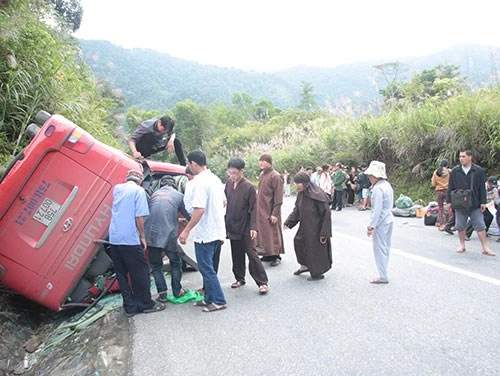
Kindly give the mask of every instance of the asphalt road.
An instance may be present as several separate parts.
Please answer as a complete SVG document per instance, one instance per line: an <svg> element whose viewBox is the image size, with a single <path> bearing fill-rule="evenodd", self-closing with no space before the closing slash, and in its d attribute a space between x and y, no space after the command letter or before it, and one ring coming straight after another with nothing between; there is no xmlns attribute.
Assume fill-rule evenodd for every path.
<svg viewBox="0 0 500 376"><path fill-rule="evenodd" d="M270 293L261 297L252 279L247 274L247 284L239 289L232 289L231 257L228 242L223 245L219 275L228 304L227 310L206 314L189 303L181 305L168 304L166 309L159 313L135 316L132 320L134 328L132 369L134 375L404 375L500 375L500 244L489 238L491 249L499 255L491 258L480 254L480 242L474 234L464 254L456 254L458 239L423 223L421 218L395 218L388 285L372 285L367 282L377 275L370 242L365 233L370 212L361 212L351 207L339 212L332 212L334 264L324 280L309 282L306 274L297 277L292 274L297 267L293 246L294 229L284 231L286 253L279 267L266 266L270 281ZM183 287L194 289L201 287L201 276L195 271L183 275ZM283 221L292 209L294 197L286 199L283 208Z"/></svg>

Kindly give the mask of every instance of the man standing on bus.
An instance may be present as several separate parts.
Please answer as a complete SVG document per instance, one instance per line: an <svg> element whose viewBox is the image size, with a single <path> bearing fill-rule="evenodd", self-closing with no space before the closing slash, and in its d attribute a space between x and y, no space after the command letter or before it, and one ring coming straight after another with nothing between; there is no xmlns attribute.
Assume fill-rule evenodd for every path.
<svg viewBox="0 0 500 376"><path fill-rule="evenodd" d="M128 143L134 157L135 158L147 158L156 153L166 150L169 152L175 152L180 165L186 166L186 162L183 151L181 142L176 138L174 129L174 120L168 116L164 116L158 119L154 118L149 120L143 121L131 136Z"/></svg>

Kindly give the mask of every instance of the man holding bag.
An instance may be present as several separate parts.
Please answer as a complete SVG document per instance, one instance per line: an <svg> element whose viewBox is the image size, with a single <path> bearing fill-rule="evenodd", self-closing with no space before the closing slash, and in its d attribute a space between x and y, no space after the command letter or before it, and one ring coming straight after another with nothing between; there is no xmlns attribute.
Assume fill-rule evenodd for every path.
<svg viewBox="0 0 500 376"><path fill-rule="evenodd" d="M465 235L468 217L470 219L474 229L477 233L482 245L482 254L489 256L496 256L488 247L486 237L485 225L482 213L486 210L486 206L485 171L480 167L472 162L472 150L462 150L459 154L460 165L452 168L447 193L447 202L450 203L455 211L455 227L459 235L460 246L456 249L457 253L461 253L465 252Z"/></svg>

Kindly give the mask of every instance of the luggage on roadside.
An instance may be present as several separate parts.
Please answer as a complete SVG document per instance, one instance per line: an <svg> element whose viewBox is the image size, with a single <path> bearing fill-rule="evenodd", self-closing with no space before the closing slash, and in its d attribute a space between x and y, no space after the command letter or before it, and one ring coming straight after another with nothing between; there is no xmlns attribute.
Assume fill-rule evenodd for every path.
<svg viewBox="0 0 500 376"><path fill-rule="evenodd" d="M400 194L395 203L396 208L400 209L404 209L411 208L414 204L413 205L413 200L409 197L403 194Z"/></svg>
<svg viewBox="0 0 500 376"><path fill-rule="evenodd" d="M433 202L430 202L426 209L426 213L424 217L424 224L429 226L433 226L435 225L437 221L438 211L438 207L437 203Z"/></svg>
<svg viewBox="0 0 500 376"><path fill-rule="evenodd" d="M416 217L417 215L417 211L424 207L421 205L413 205L413 206L406 208L402 208L394 207L391 211L394 216L401 217Z"/></svg>

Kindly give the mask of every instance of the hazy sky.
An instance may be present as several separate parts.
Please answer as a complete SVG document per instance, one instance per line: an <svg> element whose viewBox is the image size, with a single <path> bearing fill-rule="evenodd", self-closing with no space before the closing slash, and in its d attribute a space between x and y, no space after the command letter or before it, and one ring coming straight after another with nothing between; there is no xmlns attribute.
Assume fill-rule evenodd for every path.
<svg viewBox="0 0 500 376"><path fill-rule="evenodd" d="M81 0L84 12L80 30L74 35L79 38L106 40L126 48L148 48L167 53L172 56L205 64L259 71L272 71L299 65L308 65L318 67L333 67L339 64L361 61L390 61L401 57L420 56L462 43L475 43L500 47L500 0L490 0L459 1L441 0L302 0L139 0Z"/></svg>

